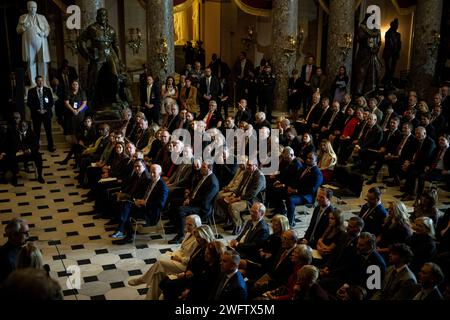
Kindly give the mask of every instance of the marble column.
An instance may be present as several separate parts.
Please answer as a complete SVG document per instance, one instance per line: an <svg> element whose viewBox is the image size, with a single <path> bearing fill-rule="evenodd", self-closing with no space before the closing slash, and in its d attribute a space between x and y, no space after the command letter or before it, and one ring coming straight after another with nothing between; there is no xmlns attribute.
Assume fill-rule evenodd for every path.
<svg viewBox="0 0 450 320"><path fill-rule="evenodd" d="M106 7L104 0L77 0L76 3L81 9L81 28L80 33L86 28L90 25L95 22L98 9ZM89 61L85 59L78 53L78 70L79 78L82 88L86 89L87 83L87 78Z"/></svg>
<svg viewBox="0 0 450 320"><path fill-rule="evenodd" d="M174 1L158 0L147 1L146 13L147 15L147 62L150 70L154 77L158 77L161 83L163 83L168 75L173 75L175 70L174 43L173 2Z"/></svg>
<svg viewBox="0 0 450 320"><path fill-rule="evenodd" d="M326 73L328 77L329 87L330 88L333 81L338 72L339 67L343 65L347 68L347 75L351 76L353 54L354 30L355 0L330 0L330 9L328 31L328 40L326 44L327 48ZM347 40L351 38L351 43ZM347 87L350 88L350 83Z"/></svg>
<svg viewBox="0 0 450 320"><path fill-rule="evenodd" d="M418 95L430 100L437 89L431 88L436 69L438 54L438 40L437 36L440 32L442 15L443 0L418 0L414 17L414 33L412 57L411 61L409 77L410 81L409 86L412 89L417 89Z"/></svg>
<svg viewBox="0 0 450 320"><path fill-rule="evenodd" d="M273 65L273 71L276 77L275 97L274 106L275 111L287 111L287 102L288 80L296 61L297 43L291 44L290 40L297 40L298 26L298 0L278 0L273 2L272 15L272 26L273 32L272 34L273 52L271 61Z"/></svg>

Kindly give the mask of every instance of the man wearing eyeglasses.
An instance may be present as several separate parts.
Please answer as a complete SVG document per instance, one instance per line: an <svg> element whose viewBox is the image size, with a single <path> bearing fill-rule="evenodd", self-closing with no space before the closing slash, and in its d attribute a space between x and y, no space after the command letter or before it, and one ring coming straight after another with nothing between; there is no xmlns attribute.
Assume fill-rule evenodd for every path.
<svg viewBox="0 0 450 320"><path fill-rule="evenodd" d="M6 225L5 229L5 233L8 239L8 240L0 249L0 283L4 281L8 276L11 273L16 269L17 256L22 246L25 244L29 237L29 227L26 221L20 218L15 218Z"/></svg>

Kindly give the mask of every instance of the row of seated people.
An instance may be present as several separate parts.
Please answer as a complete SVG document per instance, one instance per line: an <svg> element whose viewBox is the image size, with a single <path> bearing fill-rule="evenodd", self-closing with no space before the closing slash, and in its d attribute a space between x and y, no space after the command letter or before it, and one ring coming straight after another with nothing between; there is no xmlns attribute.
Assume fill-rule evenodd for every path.
<svg viewBox="0 0 450 320"><path fill-rule="evenodd" d="M144 275L129 281L130 286L146 284L148 288L147 299L163 299L172 301L185 300L194 302L217 301L236 303L252 300L327 300L331 299L352 300L440 300L444 298L442 292L449 298L448 270L450 242L449 210L435 230L433 221L427 216L409 215L403 203L396 201L390 202L387 211L381 202L379 190L370 190L367 196L368 200L359 214L351 217L345 225L342 213L332 206L332 190L321 187L310 224L302 239L290 228L288 219L282 215L274 215L270 228L265 218L266 207L258 201L250 207L250 218L239 235L226 246L221 242L216 240L210 227L203 224L199 215L191 215L186 218L186 236L178 250L161 256ZM380 287L367 285L370 276L367 267L378 267ZM381 228L377 229L371 218L381 222ZM376 235L368 230L376 230Z"/></svg>

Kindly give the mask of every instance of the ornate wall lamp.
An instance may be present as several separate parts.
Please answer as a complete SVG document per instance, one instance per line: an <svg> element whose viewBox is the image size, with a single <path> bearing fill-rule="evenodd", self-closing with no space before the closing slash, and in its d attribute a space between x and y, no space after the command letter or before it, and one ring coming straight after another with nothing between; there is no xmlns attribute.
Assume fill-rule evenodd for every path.
<svg viewBox="0 0 450 320"><path fill-rule="evenodd" d="M339 41L339 45L338 45L341 51L341 55L342 55L344 62L347 58L349 53L353 46L353 35L349 33L345 33L347 34L343 34L342 38Z"/></svg>
<svg viewBox="0 0 450 320"><path fill-rule="evenodd" d="M66 29L67 33L68 40L65 41L65 46L71 51L72 55L77 55L78 53L78 44L79 30L77 29Z"/></svg>
<svg viewBox="0 0 450 320"><path fill-rule="evenodd" d="M439 47L440 43L440 33L434 30L432 32L431 42L427 43L427 46L429 54L431 57L435 55L436 52Z"/></svg>
<svg viewBox="0 0 450 320"><path fill-rule="evenodd" d="M158 53L159 60L160 60L165 71L166 73L167 71L167 66L169 50L168 48L167 39L165 38L160 38L158 42L159 42L158 49L157 53Z"/></svg>
<svg viewBox="0 0 450 320"><path fill-rule="evenodd" d="M139 51L143 44L141 31L140 30L139 28L130 28L129 31L129 39L127 42L128 46L131 48L134 55L139 53Z"/></svg>
<svg viewBox="0 0 450 320"><path fill-rule="evenodd" d="M255 29L251 26L248 26L246 35L242 38L241 37L241 41L245 48L245 52L246 50L247 52L250 50L250 46L254 45L256 42L256 36L254 30Z"/></svg>
<svg viewBox="0 0 450 320"><path fill-rule="evenodd" d="M289 58L293 56L297 51L297 37L290 35L289 37L288 35L283 44L283 49L286 56L287 57Z"/></svg>

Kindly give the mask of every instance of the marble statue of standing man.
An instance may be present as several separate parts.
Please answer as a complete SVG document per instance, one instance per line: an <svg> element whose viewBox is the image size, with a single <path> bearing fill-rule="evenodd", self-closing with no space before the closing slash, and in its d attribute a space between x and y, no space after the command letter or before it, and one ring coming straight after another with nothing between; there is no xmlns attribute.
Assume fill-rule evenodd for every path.
<svg viewBox="0 0 450 320"><path fill-rule="evenodd" d="M16 32L22 35L22 58L24 62L27 62L28 67L28 71L32 86L35 86L35 79L37 75L41 75L46 82L47 78L47 63L50 62L50 56L47 38L50 32L50 28L46 18L43 15L37 14L37 3L33 1L29 1L27 4L28 13L20 16ZM36 72L36 63L39 69Z"/></svg>

